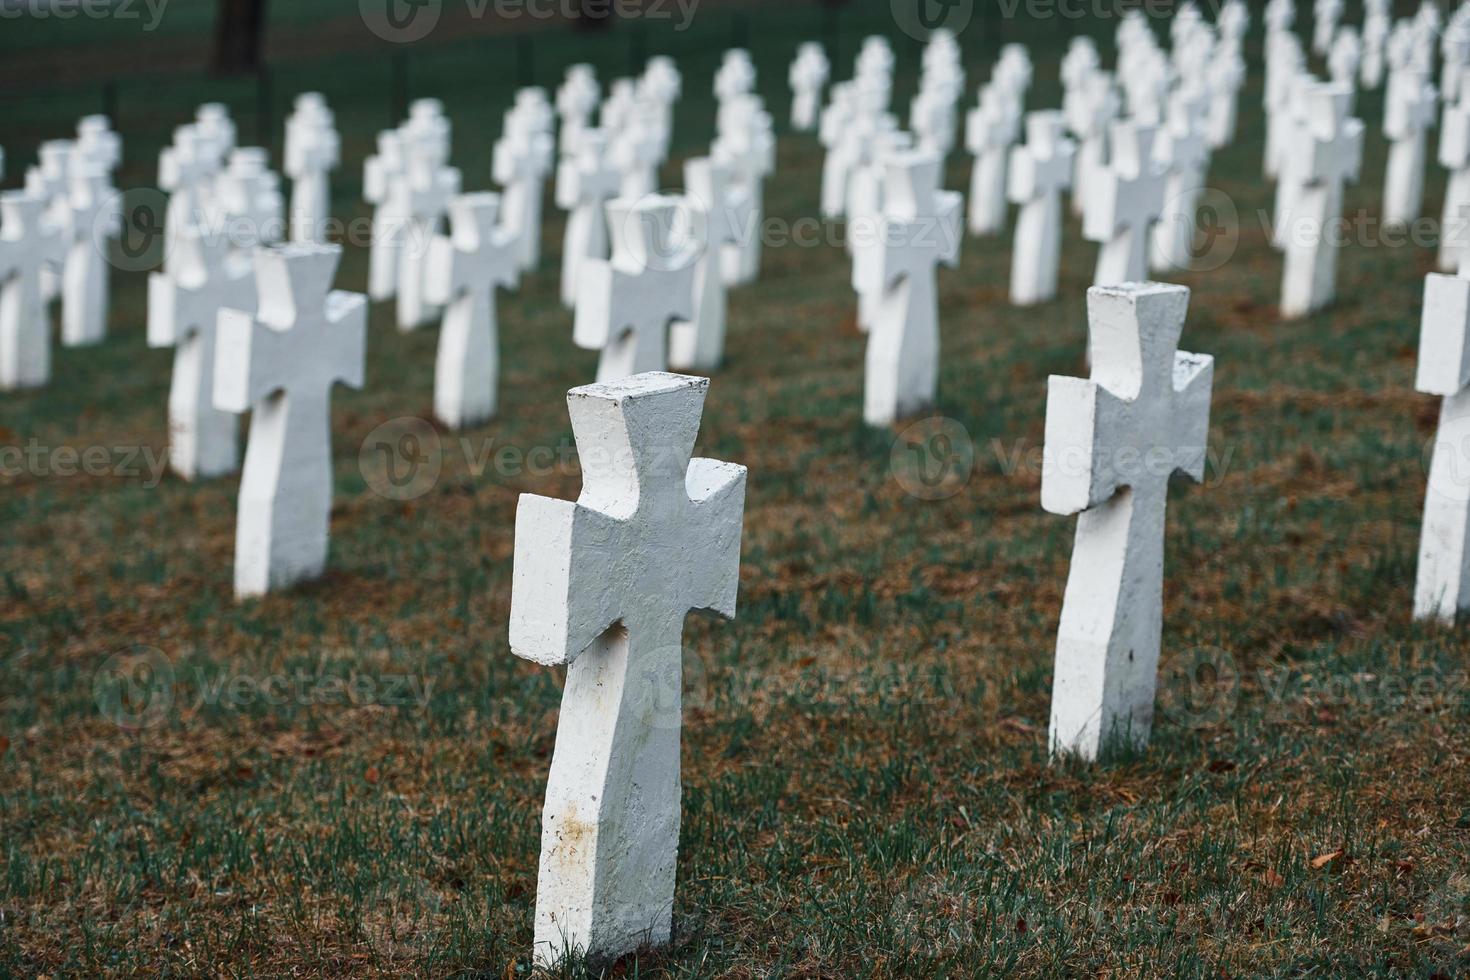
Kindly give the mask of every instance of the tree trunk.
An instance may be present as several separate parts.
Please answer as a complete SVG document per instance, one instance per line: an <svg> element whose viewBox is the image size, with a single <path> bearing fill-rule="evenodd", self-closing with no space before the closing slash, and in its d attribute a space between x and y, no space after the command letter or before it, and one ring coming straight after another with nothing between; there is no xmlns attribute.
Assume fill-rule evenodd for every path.
<svg viewBox="0 0 1470 980"><path fill-rule="evenodd" d="M265 21L266 0L218 0L216 32L213 65L215 71L222 74L235 74L255 71L261 63L262 40Z"/></svg>

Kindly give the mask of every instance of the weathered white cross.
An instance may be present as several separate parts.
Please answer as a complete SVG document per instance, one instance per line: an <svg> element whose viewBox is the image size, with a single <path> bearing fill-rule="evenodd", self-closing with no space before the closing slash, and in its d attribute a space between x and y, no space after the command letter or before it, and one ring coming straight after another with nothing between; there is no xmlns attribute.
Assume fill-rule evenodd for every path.
<svg viewBox="0 0 1470 980"><path fill-rule="evenodd" d="M873 235L855 245L852 283L859 292L881 289L882 293L869 336L865 362L864 421L880 428L933 404L937 388L940 339L935 269L939 263L958 264L963 203L959 193L939 190L941 164L936 153L907 151L891 156L885 186L884 212Z"/></svg>
<svg viewBox="0 0 1470 980"><path fill-rule="evenodd" d="M1031 112L1026 119L1027 144L1013 148L1009 167L1008 192L1011 201L1020 205L1013 250L1010 290L1011 301L1018 305L1031 305L1049 300L1056 295L1061 244L1061 217L1060 194L1072 184L1075 146L1066 136L1062 113L1055 111Z"/></svg>
<svg viewBox="0 0 1470 980"><path fill-rule="evenodd" d="M397 327L402 332L409 332L433 321L440 311L423 296L429 248L447 210L450 199L460 192L462 177L459 169L444 165L448 152L447 143L431 129L409 131L405 130L406 170L399 182L401 206L406 217L405 232L398 262L399 274L396 309Z"/></svg>
<svg viewBox="0 0 1470 980"><path fill-rule="evenodd" d="M1058 633L1050 729L1051 752L1094 758L1106 747L1122 740L1139 747L1148 741L1153 715L1161 638L1165 511L1169 478L1178 471L1199 482L1204 474L1214 358L1176 350L1188 305L1188 288L1154 283L1129 283L1115 287L1092 287L1088 293L1092 380L1055 376L1049 379L1042 481L1042 506L1060 516L1080 513Z"/></svg>
<svg viewBox="0 0 1470 980"><path fill-rule="evenodd" d="M1444 398L1432 451L1419 549L1413 618L1453 622L1458 611L1470 605L1470 252L1461 251L1458 275L1428 274L1425 284L1415 388ZM1470 215L1461 213L1461 223Z"/></svg>
<svg viewBox="0 0 1470 980"><path fill-rule="evenodd" d="M680 820L680 749L683 624L691 609L733 619L736 605L746 474L744 466L692 457L708 380L654 372L571 390L567 399L583 469L583 489L577 503L524 494L517 512L509 639L514 654L543 665L568 667L544 810L534 934L536 960L554 965L570 951L605 960L670 938Z"/></svg>
<svg viewBox="0 0 1470 980"><path fill-rule="evenodd" d="M968 113L966 119L966 149L975 156L971 179L968 224L971 234L984 235L997 233L1004 228L1006 216L1006 168L1010 149L1018 137L1021 123L1020 105L1008 90L992 82L982 92L979 105Z"/></svg>
<svg viewBox="0 0 1470 980"><path fill-rule="evenodd" d="M753 204L747 191L733 185L730 169L706 157L688 160L685 164L685 194L690 203L690 218L700 250L695 268L693 289L695 313L692 320L674 322L670 333L669 362L675 369L709 371L719 368L724 356L726 317L726 291L721 259L727 247L738 243Z"/></svg>
<svg viewBox="0 0 1470 980"><path fill-rule="evenodd" d="M1463 210L1470 202L1470 73L1461 75L1458 99L1446 99L1443 109L1438 155L1439 162L1449 171L1442 214L1437 263L1440 270L1447 272L1456 270L1470 241L1470 231L1460 218Z"/></svg>
<svg viewBox="0 0 1470 980"><path fill-rule="evenodd" d="M1342 86L1320 83L1304 87L1305 125L1293 134L1282 180L1293 184L1289 225L1282 230L1285 253L1281 306L1283 317L1303 316L1328 304L1335 294L1338 236L1330 226L1341 218L1343 183L1357 179L1363 150L1363 122L1347 117L1348 90Z"/></svg>
<svg viewBox="0 0 1470 980"><path fill-rule="evenodd" d="M224 309L218 318L214 405L234 414L254 409L239 492L234 580L236 597L255 596L321 575L327 559L332 487L330 392L336 382L360 389L364 380L367 304L365 295L330 290L342 252L336 245L286 245L256 251L258 315Z"/></svg>
<svg viewBox="0 0 1470 980"><path fill-rule="evenodd" d="M194 125L179 127L175 132L172 145L160 152L158 177L160 188L169 193L165 214L164 239L164 261L166 270L179 235L206 221L206 191L215 174L215 166L208 142Z"/></svg>
<svg viewBox="0 0 1470 980"><path fill-rule="evenodd" d="M574 316L574 342L581 348L601 351L596 380L606 382L649 371L662 371L667 365L667 335L671 321L691 319L694 312L693 288L694 268L692 251L675 237L675 218L680 199L655 195L635 200L616 198L607 205L612 253L610 260L584 258L581 264L581 283Z"/></svg>
<svg viewBox="0 0 1470 980"><path fill-rule="evenodd" d="M1389 155L1385 171L1382 219L1386 227L1405 228L1418 219L1422 210L1426 151L1425 131L1435 123L1438 95L1433 85L1424 80L1414 71L1393 72L1389 80L1383 126L1384 135L1390 142Z"/></svg>
<svg viewBox="0 0 1470 980"><path fill-rule="evenodd" d="M73 163L69 189L65 199L65 223L63 230L67 250L63 266L62 343L68 347L85 346L101 342L106 334L110 304L108 245L121 231L120 197L110 184L105 164L78 157Z"/></svg>
<svg viewBox="0 0 1470 980"><path fill-rule="evenodd" d="M402 134L395 129L379 132L377 139L377 152L365 160L363 175L363 195L366 202L374 206L369 256L368 295L374 302L390 299L396 296L400 272L399 267L408 218L404 208L405 199L402 184L406 179L406 162Z"/></svg>
<svg viewBox="0 0 1470 980"><path fill-rule="evenodd" d="M543 184L553 164L553 139L550 134L539 129L530 113L513 110L506 114L504 131L493 150L493 177L503 186L502 207L507 225L516 235L523 271L534 269L540 258Z"/></svg>
<svg viewBox="0 0 1470 980"><path fill-rule="evenodd" d="M60 229L43 220L44 201L26 192L0 192L0 391L41 387L50 379L51 359L51 325L42 293L42 273L46 270L59 271L65 247Z"/></svg>
<svg viewBox="0 0 1470 980"><path fill-rule="evenodd" d="M427 269L427 299L446 308L436 358L434 403L436 416L450 429L461 429L490 419L496 412L498 397L498 331L494 295L495 287L513 288L519 283L521 255L516 231L498 226L500 196L484 192L457 197L450 203L451 236L438 236L431 247Z"/></svg>
<svg viewBox="0 0 1470 980"><path fill-rule="evenodd" d="M557 205L570 211L565 228L561 275L561 299L568 309L575 307L582 266L585 259L607 259L609 248L605 203L617 195L621 179L621 171L607 156L607 137L600 129L584 129L578 135L576 152L562 160L558 168L556 186Z"/></svg>
<svg viewBox="0 0 1470 980"><path fill-rule="evenodd" d="M195 228L181 233L170 270L149 276L147 336L149 347L176 347L168 402L170 467L186 480L204 479L235 471L238 465L237 431L238 421L233 413L216 409L213 396L217 324L221 309L233 309L248 315L256 311L256 282L252 262L246 256L232 252L229 239L221 233Z"/></svg>
<svg viewBox="0 0 1470 980"><path fill-rule="evenodd" d="M1162 143L1154 158L1165 164L1167 173L1160 221L1154 226L1150 262L1151 268L1160 272L1186 268L1190 263L1197 224L1199 198L1211 158L1211 152L1205 126L1207 122L1205 93L1192 93L1179 89L1171 94L1165 125L1160 134Z"/></svg>
<svg viewBox="0 0 1470 980"><path fill-rule="evenodd" d="M822 46L814 42L805 42L798 48L798 53L789 70L788 81L793 93L791 116L792 128L798 131L809 131L816 125L822 90L830 74L830 65Z"/></svg>
<svg viewBox="0 0 1470 980"><path fill-rule="evenodd" d="M1109 166L1097 175L1084 218L1083 237L1102 244L1095 272L1094 285L1106 286L1146 279L1150 228L1158 219L1163 207L1164 175L1153 161L1154 127L1121 120L1112 125L1112 159Z"/></svg>
<svg viewBox="0 0 1470 980"><path fill-rule="evenodd" d="M578 153L580 137L591 127L591 118L597 107L601 93L594 69L590 64L580 63L567 67L564 81L556 93L556 109L561 121L558 144L558 152L565 157Z"/></svg>
<svg viewBox="0 0 1470 980"><path fill-rule="evenodd" d="M330 208L329 173L340 164L340 137L336 130L334 117L318 94L307 93L298 97L296 109L288 121L285 144L284 169L293 182L290 204L290 239L298 243L320 243L326 240Z"/></svg>

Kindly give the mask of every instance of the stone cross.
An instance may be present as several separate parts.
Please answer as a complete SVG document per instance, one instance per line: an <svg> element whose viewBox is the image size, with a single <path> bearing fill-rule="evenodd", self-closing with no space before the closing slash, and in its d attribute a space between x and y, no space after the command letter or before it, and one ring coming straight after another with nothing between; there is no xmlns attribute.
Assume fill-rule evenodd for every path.
<svg viewBox="0 0 1470 980"><path fill-rule="evenodd" d="M607 962L642 946L666 944L670 938L680 820L683 624L689 611L735 617L746 478L745 467L693 456L708 380L655 372L570 390L567 401L583 467L583 488L577 503L523 493L518 506L509 634L512 653L533 662L568 670L543 812L534 937L537 964L553 968L568 952Z"/></svg>
<svg viewBox="0 0 1470 980"><path fill-rule="evenodd" d="M368 294L372 301L382 301L396 297L400 273L400 262L408 220L404 207L406 196L401 185L407 178L407 164L403 142L403 134L395 129L378 133L376 153L364 161L363 188L364 199L374 207L369 255Z"/></svg>
<svg viewBox="0 0 1470 980"><path fill-rule="evenodd" d="M901 130L885 128L869 134L860 164L854 167L848 181L849 199L846 209L848 229L847 247L855 255L863 236L872 236L882 220L884 191L889 165L894 155L914 149L912 134ZM888 286L877 278L868 280L866 289L858 289L857 324L861 332L869 332Z"/></svg>
<svg viewBox="0 0 1470 980"><path fill-rule="evenodd" d="M1020 133L1020 104L1003 88L993 82L983 90L978 107L966 115L966 148L975 156L970 187L968 226L971 234L984 235L999 233L1004 227L1006 219L1006 169L1010 149Z"/></svg>
<svg viewBox="0 0 1470 980"><path fill-rule="evenodd" d="M1375 89L1383 82L1385 63L1385 48L1391 29L1391 21L1386 9L1370 7L1365 15L1362 39L1363 43L1362 59L1360 63L1360 77L1363 88Z"/></svg>
<svg viewBox="0 0 1470 980"><path fill-rule="evenodd" d="M293 182L290 204L290 239L297 243L323 243L326 239L331 206L329 175L340 164L340 138L335 128L334 116L318 93L305 93L297 99L295 110L287 123L283 168Z"/></svg>
<svg viewBox="0 0 1470 980"><path fill-rule="evenodd" d="M1458 268L1462 255L1470 244L1470 229L1461 219L1464 208L1470 205L1470 74L1461 74L1459 99L1446 99L1443 109L1438 155L1438 159L1448 172L1441 222L1441 236L1436 263L1441 271L1453 271Z"/></svg>
<svg viewBox="0 0 1470 980"><path fill-rule="evenodd" d="M1219 150L1233 141L1237 132L1239 93L1246 76L1244 60L1238 52L1225 50L1222 42L1206 71L1210 90L1207 128L1209 145L1212 150Z"/></svg>
<svg viewBox="0 0 1470 980"><path fill-rule="evenodd" d="M1049 300L1056 296L1061 245L1061 216L1060 193L1072 185L1075 145L1065 135L1065 124L1061 111L1030 112L1026 120L1027 143L1013 149L1009 169L1008 195L1012 202L1020 205L1013 251L1010 291L1011 301L1018 305L1031 305Z"/></svg>
<svg viewBox="0 0 1470 980"><path fill-rule="evenodd" d="M1161 214L1164 202L1164 175L1152 159L1156 128L1128 121L1115 122L1111 128L1112 158L1110 165L1098 177L1084 217L1083 232L1086 239L1103 244L1095 271L1094 285L1109 286L1146 280L1150 230Z"/></svg>
<svg viewBox="0 0 1470 980"><path fill-rule="evenodd" d="M609 261L584 257L574 320L574 342L581 348L601 351L596 381L613 381L647 371L662 371L667 365L667 339L670 323L694 317L694 262L685 245L675 240L675 218L680 199L653 194L639 199L617 198L607 205L612 253Z"/></svg>
<svg viewBox="0 0 1470 980"><path fill-rule="evenodd" d="M165 269L181 234L207 220L206 209L210 185L215 175L215 167L208 142L195 126L182 126L175 131L172 145L160 152L158 176L160 188L169 193L164 221L164 255Z"/></svg>
<svg viewBox="0 0 1470 980"><path fill-rule="evenodd" d="M726 248L739 242L752 202L747 192L733 184L729 169L708 158L694 158L685 162L685 194L700 251L695 267L693 289L695 311L692 321L674 321L670 333L669 362L674 369L708 372L719 367L724 357L726 316L726 289L721 260Z"/></svg>
<svg viewBox="0 0 1470 980"><path fill-rule="evenodd" d="M260 147L241 147L232 151L226 170L215 180L215 198L220 210L229 222L229 238L236 250L247 251L261 245L275 244L285 237L284 200L281 193L278 175L269 169L269 153Z"/></svg>
<svg viewBox="0 0 1470 980"><path fill-rule="evenodd" d="M62 343L69 347L86 346L102 342L106 335L110 303L108 245L121 231L120 197L109 182L108 171L103 163L80 158L73 162L69 191L65 199L65 222L63 229L67 250L62 273Z"/></svg>
<svg viewBox="0 0 1470 980"><path fill-rule="evenodd" d="M1336 83L1348 85L1356 91L1357 77L1362 55L1361 43L1357 31L1351 27L1343 27L1338 32L1332 44L1328 59L1330 80Z"/></svg>
<svg viewBox="0 0 1470 980"><path fill-rule="evenodd" d="M228 107L221 103L213 102L200 105L196 111L195 124L198 131L204 139L215 170L222 169L231 151L235 148L237 133L236 126L230 116Z"/></svg>
<svg viewBox="0 0 1470 980"><path fill-rule="evenodd" d="M963 202L959 193L939 190L941 164L936 154L923 151L907 151L890 156L883 213L873 234L854 249L853 284L858 291L883 290L869 337L865 362L864 420L871 426L884 427L933 405L936 396L940 341L935 267L940 263L958 265Z"/></svg>
<svg viewBox="0 0 1470 980"><path fill-rule="evenodd" d="M452 236L437 236L431 247L427 269L426 298L446 307L436 359L434 402L436 417L449 428L457 431L483 422L495 416L498 401L499 345L494 293L495 287L513 288L519 283L521 254L515 231L498 226L499 196L493 193L476 193L455 198L450 205Z"/></svg>
<svg viewBox="0 0 1470 980"><path fill-rule="evenodd" d="M433 239L444 219L450 200L460 193L462 177L458 169L444 165L448 152L447 143L429 131L405 131L406 173L399 183L399 192L402 196L401 206L406 217L405 232L399 258L399 274L396 311L398 330L408 332L434 321L439 309L425 298L424 289L428 252Z"/></svg>
<svg viewBox="0 0 1470 980"><path fill-rule="evenodd" d="M1428 274L1425 284L1415 389L1443 397L1438 428L1432 450L1419 551L1413 614L1415 619L1431 619L1452 623L1459 610L1470 607L1470 255L1462 250L1458 275Z"/></svg>
<svg viewBox="0 0 1470 980"><path fill-rule="evenodd" d="M330 393L336 382L360 389L364 379L367 303L364 295L330 290L341 255L341 246L295 244L258 250L255 259L259 303L257 315L226 309L219 314L213 404L225 412L253 411L238 500L234 585L237 598L257 596L320 576L326 566L333 484Z"/></svg>
<svg viewBox="0 0 1470 980"><path fill-rule="evenodd" d="M122 156L122 140L120 135L112 130L109 118L104 115L90 115L80 119L77 128L76 152L79 156L102 166L109 176L120 165Z"/></svg>
<svg viewBox="0 0 1470 980"><path fill-rule="evenodd" d="M1306 315L1327 305L1335 295L1338 237L1329 226L1341 219L1343 187L1346 181L1357 179L1363 150L1363 123L1346 115L1350 93L1345 87L1316 82L1304 90L1305 125L1294 134L1283 179L1292 183L1290 222L1282 231L1285 256L1282 291L1282 315L1288 318Z"/></svg>
<svg viewBox="0 0 1470 980"><path fill-rule="evenodd" d="M1383 127L1384 135L1391 141L1385 174L1382 219L1386 227L1408 228L1422 213L1426 148L1425 132L1435 122L1437 95L1435 88L1413 71L1396 71L1389 77Z"/></svg>
<svg viewBox="0 0 1470 980"><path fill-rule="evenodd" d="M722 261L723 275L727 286L752 283L758 278L763 244L762 238L764 182L775 169L775 141L770 114L760 107L757 100L741 100L729 131L721 135L712 143L710 156L718 163L728 168L733 185L747 200L739 216L742 222L735 240L724 247Z"/></svg>
<svg viewBox="0 0 1470 980"><path fill-rule="evenodd" d="M1111 74L1096 71L1064 96L1063 109L1070 130L1076 138L1078 146L1072 185L1071 202L1073 213L1083 215L1085 202L1091 197L1095 184L1106 168L1108 132L1121 109L1121 102Z"/></svg>
<svg viewBox="0 0 1470 980"><path fill-rule="evenodd" d="M579 135L577 152L563 159L558 166L556 185L556 204L570 212L565 227L560 285L562 302L569 310L575 307L583 260L588 259L606 260L609 250L606 210L606 202L618 195L621 178L620 169L607 158L607 136L599 129L585 129Z"/></svg>
<svg viewBox="0 0 1470 980"><path fill-rule="evenodd" d="M51 324L43 297L41 280L43 270L60 268L66 248L60 230L43 218L44 201L27 192L0 192L0 391L41 387L49 381L51 362Z"/></svg>
<svg viewBox="0 0 1470 980"><path fill-rule="evenodd" d="M597 109L601 93L594 69L590 64L581 63L568 66L562 85L557 89L556 108L560 121L558 151L563 157L575 155L578 151L581 135L592 127L592 115Z"/></svg>
<svg viewBox="0 0 1470 980"><path fill-rule="evenodd" d="M1328 55L1337 32L1337 24L1342 16L1343 0L1315 0L1312 42L1313 53L1324 57Z"/></svg>
<svg viewBox="0 0 1470 980"><path fill-rule="evenodd" d="M799 131L810 131L817 123L822 91L830 75L830 64L822 46L815 42L805 42L799 47L797 57L790 66L788 79L793 95L791 114L792 129Z"/></svg>
<svg viewBox="0 0 1470 980"><path fill-rule="evenodd" d="M847 194L847 182L853 163L851 131L858 117L855 90L851 82L843 82L833 85L831 92L831 102L822 110L818 126L818 138L824 149L824 154L820 190L820 213L827 218L835 218L843 215Z"/></svg>
<svg viewBox="0 0 1470 980"><path fill-rule="evenodd" d="M1202 92L1197 99L1184 89L1178 89L1171 95L1168 115L1154 159L1166 166L1166 179L1160 220L1153 230L1150 266L1160 272L1187 268L1191 261L1191 251L1197 227L1198 204L1211 158L1204 111L1206 103Z"/></svg>
<svg viewBox="0 0 1470 980"><path fill-rule="evenodd" d="M629 111L627 119L620 130L606 129L610 137L609 157L620 169L620 196L636 198L656 192L658 181L658 168L664 152L664 136L659 127L658 108L635 102Z"/></svg>
<svg viewBox="0 0 1470 980"><path fill-rule="evenodd" d="M503 136L494 146L493 177L503 186L502 207L507 225L514 233L521 252L521 269L529 272L539 263L541 243L542 205L544 182L553 165L554 146L552 136L538 127L534 118L523 111L512 110L506 114Z"/></svg>
<svg viewBox="0 0 1470 980"><path fill-rule="evenodd" d="M1053 755L1073 754L1089 760L1119 743L1140 747L1148 742L1153 716L1161 638L1165 519L1168 481L1176 471L1200 482L1204 476L1214 358L1177 350L1190 294L1186 287L1146 282L1089 289L1088 296L1092 380L1055 376L1049 380L1041 495L1043 509L1058 515L1080 514L1058 631L1049 741Z"/></svg>
<svg viewBox="0 0 1470 980"><path fill-rule="evenodd" d="M181 233L171 270L152 274L149 279L147 337L150 348L175 347L175 353L168 401L169 467L186 480L205 479L233 472L238 467L237 424L236 414L216 409L213 395L216 358L216 332L220 310L232 309L251 316L256 310L256 281L251 259L231 250L229 238L196 227Z"/></svg>

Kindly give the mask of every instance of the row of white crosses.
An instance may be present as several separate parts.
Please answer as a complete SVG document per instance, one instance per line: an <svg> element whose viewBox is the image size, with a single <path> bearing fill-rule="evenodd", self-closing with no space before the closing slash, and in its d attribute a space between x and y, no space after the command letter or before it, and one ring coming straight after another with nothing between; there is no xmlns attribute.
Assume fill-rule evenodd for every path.
<svg viewBox="0 0 1470 980"><path fill-rule="evenodd" d="M93 345L105 338L109 305L109 243L120 232L120 198L112 184L112 175L121 161L121 141L104 116L88 116L79 121L76 140L50 140L40 146L37 166L27 169L25 190L0 195L0 343L0 390L35 388L48 383L51 373L51 303L61 297L61 342L70 347Z"/></svg>

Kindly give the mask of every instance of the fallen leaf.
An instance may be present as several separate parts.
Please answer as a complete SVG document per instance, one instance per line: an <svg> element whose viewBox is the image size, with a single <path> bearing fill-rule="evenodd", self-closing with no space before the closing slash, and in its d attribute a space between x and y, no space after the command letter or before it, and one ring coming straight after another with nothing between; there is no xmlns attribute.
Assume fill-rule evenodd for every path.
<svg viewBox="0 0 1470 980"><path fill-rule="evenodd" d="M377 784L380 777L379 771L377 767L370 767L365 771L364 776L365 780L370 784Z"/></svg>
<svg viewBox="0 0 1470 980"><path fill-rule="evenodd" d="M1321 854L1311 860L1311 867L1315 869L1319 869L1343 856L1343 851L1341 849Z"/></svg>

